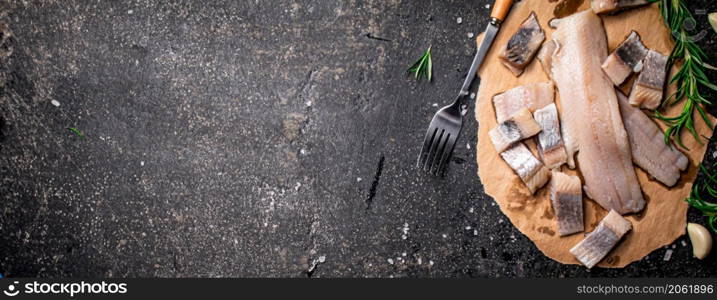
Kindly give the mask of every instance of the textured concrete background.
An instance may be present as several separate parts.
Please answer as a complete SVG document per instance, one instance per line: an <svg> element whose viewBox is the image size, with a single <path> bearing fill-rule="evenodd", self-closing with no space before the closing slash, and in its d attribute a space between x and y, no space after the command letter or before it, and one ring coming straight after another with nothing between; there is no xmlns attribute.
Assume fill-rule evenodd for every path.
<svg viewBox="0 0 717 300"><path fill-rule="evenodd" d="M475 162L475 121L469 117L445 178L435 179L412 169L426 127L436 108L451 100L460 87L475 48L472 35L480 33L489 15L488 1L313 0L239 1L110 1L2 1L2 34L0 76L0 273L9 276L125 277L129 276L434 277L710 276L717 272L717 254L702 262L692 258L688 238L677 240L671 260L663 261L667 249L659 249L643 260L619 271L560 265L543 256L505 217L481 189ZM405 70L429 45L433 45L435 81L418 83L405 75ZM708 53L715 53L715 33L711 31L701 43ZM713 0L689 1L690 7L717 10ZM82 140L66 128L75 126L87 136ZM706 15L698 16L698 30L707 28ZM691 220L704 222L697 212L690 211Z"/></svg>

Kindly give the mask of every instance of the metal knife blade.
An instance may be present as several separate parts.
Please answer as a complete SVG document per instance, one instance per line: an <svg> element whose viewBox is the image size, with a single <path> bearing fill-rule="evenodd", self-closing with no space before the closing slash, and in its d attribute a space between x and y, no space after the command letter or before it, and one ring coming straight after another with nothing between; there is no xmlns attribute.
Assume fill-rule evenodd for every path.
<svg viewBox="0 0 717 300"><path fill-rule="evenodd" d="M475 78L477 70L482 64L500 28L500 20L491 17L491 20L487 27L485 31L484 37L478 49L474 58L471 66L459 95L459 96L463 96L468 95L471 84Z"/></svg>

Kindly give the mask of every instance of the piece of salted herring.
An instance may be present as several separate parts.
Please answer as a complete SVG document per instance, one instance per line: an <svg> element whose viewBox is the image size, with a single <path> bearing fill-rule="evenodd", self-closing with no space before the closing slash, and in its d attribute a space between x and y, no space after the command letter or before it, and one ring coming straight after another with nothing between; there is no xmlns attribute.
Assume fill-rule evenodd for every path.
<svg viewBox="0 0 717 300"><path fill-rule="evenodd" d="M592 232L588 234L582 241L570 249L570 253L574 255L580 262L588 268L591 268L601 261L609 252L632 227L631 223L626 219L621 216L618 212L611 210L607 215Z"/></svg>
<svg viewBox="0 0 717 300"><path fill-rule="evenodd" d="M560 94L559 113L568 160L577 152L577 161L584 179L584 190L587 196L608 210L613 209L622 214L641 211L644 207L645 203L632 161L632 157L627 133L623 124L614 85L601 69L601 65L607 56L607 38L601 19L591 10L586 10L562 19L557 29L552 36L560 46L552 57L551 75Z"/></svg>
<svg viewBox="0 0 717 300"><path fill-rule="evenodd" d="M566 163L567 158L560 130L560 124L558 116L558 112L555 103L551 103L546 107L536 110L533 115L536 121L542 129L538 136L538 152L547 168L552 169L559 168L562 164Z"/></svg>
<svg viewBox="0 0 717 300"><path fill-rule="evenodd" d="M685 155L670 144L664 143L664 134L653 120L652 120L640 109L629 104L627 97L618 91L618 96L621 114L629 139L633 162L648 173L652 177L668 186L674 186L679 179L682 171L686 169L689 163L689 159Z"/></svg>
<svg viewBox="0 0 717 300"><path fill-rule="evenodd" d="M647 0L591 0L591 7L594 12L598 14L603 13L608 13L616 11L630 8L647 4L650 2Z"/></svg>
<svg viewBox="0 0 717 300"><path fill-rule="evenodd" d="M528 108L524 107L513 115L507 120L499 124L489 132L492 141L496 149L499 153L502 152L514 143L537 134L541 131L541 126L534 119Z"/></svg>
<svg viewBox="0 0 717 300"><path fill-rule="evenodd" d="M554 102L554 86L552 82L543 82L541 83L534 83L515 87L500 94L495 95L492 100L496 114L496 118L499 123L503 122L519 110L526 106L532 112L544 107Z"/></svg>
<svg viewBox="0 0 717 300"><path fill-rule="evenodd" d="M506 162L515 172L524 183L532 195L541 187L546 184L550 176L548 169L538 160L522 142L518 142L506 150L500 153L501 156Z"/></svg>
<svg viewBox="0 0 717 300"><path fill-rule="evenodd" d="M642 68L642 60L646 57L648 50L643 44L640 39L640 36L633 30L630 35L609 55L602 65L603 70L617 87L620 85L634 72L639 72Z"/></svg>
<svg viewBox="0 0 717 300"><path fill-rule="evenodd" d="M498 56L507 68L517 76L519 76L523 73L524 69L532 60L545 39L545 34L538 21L535 12L531 12L530 16L524 21L513 36L509 40Z"/></svg>
<svg viewBox="0 0 717 300"><path fill-rule="evenodd" d="M561 172L553 171L551 176L550 187L550 193L551 203L557 220L558 228L558 232L560 236L570 235L584 230L582 189L580 177L575 176L571 176Z"/></svg>
<svg viewBox="0 0 717 300"><path fill-rule="evenodd" d="M667 75L666 70L668 57L658 52L648 49L648 53L644 59L642 71L635 82L630 94L629 101L633 106L640 106L647 109L656 109L661 103L663 95L663 89Z"/></svg>

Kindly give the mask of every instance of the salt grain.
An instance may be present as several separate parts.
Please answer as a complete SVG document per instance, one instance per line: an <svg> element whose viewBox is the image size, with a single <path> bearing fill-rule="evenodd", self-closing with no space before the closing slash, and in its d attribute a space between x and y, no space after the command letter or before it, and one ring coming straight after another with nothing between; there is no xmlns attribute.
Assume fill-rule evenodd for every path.
<svg viewBox="0 0 717 300"><path fill-rule="evenodd" d="M417 264L420 265L422 264L422 260L419 256L419 258L417 258Z"/></svg>
<svg viewBox="0 0 717 300"><path fill-rule="evenodd" d="M429 265L433 266L434 264L435 263L431 260L429 260Z"/></svg>
<svg viewBox="0 0 717 300"><path fill-rule="evenodd" d="M473 234L474 232L474 236L477 236L478 234L478 232L475 228Z"/></svg>
<svg viewBox="0 0 717 300"><path fill-rule="evenodd" d="M408 256L407 255L406 251L405 253L404 251L401 255L404 257Z"/></svg>
<svg viewBox="0 0 717 300"><path fill-rule="evenodd" d="M470 226L466 226L465 228L466 230L470 230L473 228Z"/></svg>
<svg viewBox="0 0 717 300"><path fill-rule="evenodd" d="M323 256L323 255L319 257L318 262L320 263L324 263L326 260L326 256Z"/></svg>
<svg viewBox="0 0 717 300"><path fill-rule="evenodd" d="M359 176L356 180L357 182L361 182L362 180L361 176L360 178Z"/></svg>
<svg viewBox="0 0 717 300"><path fill-rule="evenodd" d="M488 3L485 7L486 9L490 9L491 5L489 4Z"/></svg>
<svg viewBox="0 0 717 300"><path fill-rule="evenodd" d="M474 208L472 206L469 210L469 213L473 213L474 212ZM467 145L469 149L471 148L469 147L471 146Z"/></svg>
<svg viewBox="0 0 717 300"><path fill-rule="evenodd" d="M59 107L60 106L60 102L56 100L51 100L51 104L56 107Z"/></svg>
<svg viewBox="0 0 717 300"><path fill-rule="evenodd" d="M407 238L407 236L405 235L403 235L401 236L402 240L406 240Z"/></svg>
<svg viewBox="0 0 717 300"><path fill-rule="evenodd" d="M444 239L448 237L447 236L446 234L442 234L442 236Z"/></svg>
<svg viewBox="0 0 717 300"><path fill-rule="evenodd" d="M467 149L471 149L471 147L469 143L467 143L466 146Z"/></svg>
<svg viewBox="0 0 717 300"><path fill-rule="evenodd" d="M682 246L685 247L687 246L687 244L685 240L682 240L681 243Z"/></svg>
<svg viewBox="0 0 717 300"><path fill-rule="evenodd" d="M470 32L467 34L468 38L473 38L474 37L474 33Z"/></svg>
<svg viewBox="0 0 717 300"><path fill-rule="evenodd" d="M143 162L142 160L140 163L141 166L144 166L145 164L144 160Z"/></svg>
<svg viewBox="0 0 717 300"><path fill-rule="evenodd" d="M311 107L312 105L312 101L308 100L310 101L308 101L305 103L307 107Z"/></svg>
<svg viewBox="0 0 717 300"><path fill-rule="evenodd" d="M471 99L475 99L476 95L475 93L471 93L470 96Z"/></svg>
<svg viewBox="0 0 717 300"><path fill-rule="evenodd" d="M394 264L394 260L392 258L388 258L387 261L388 263L393 265Z"/></svg>
<svg viewBox="0 0 717 300"><path fill-rule="evenodd" d="M437 103L433 103L432 106L434 107L438 107L438 104Z"/></svg>
<svg viewBox="0 0 717 300"><path fill-rule="evenodd" d="M668 250L667 249L663 258L663 261L668 261L670 260L673 253L673 250L669 249Z"/></svg>
<svg viewBox="0 0 717 300"><path fill-rule="evenodd" d="M456 20L458 24L461 24L463 21L461 17L458 17Z"/></svg>
<svg viewBox="0 0 717 300"><path fill-rule="evenodd" d="M127 13L129 14L133 14L133 10L128 10Z"/></svg>

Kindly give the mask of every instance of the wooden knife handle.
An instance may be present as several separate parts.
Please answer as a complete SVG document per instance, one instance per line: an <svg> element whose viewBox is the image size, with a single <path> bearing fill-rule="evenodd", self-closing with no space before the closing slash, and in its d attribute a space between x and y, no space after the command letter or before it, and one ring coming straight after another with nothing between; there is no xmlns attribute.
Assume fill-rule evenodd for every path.
<svg viewBox="0 0 717 300"><path fill-rule="evenodd" d="M491 14L491 17L503 21L508 13L513 3L513 0L496 0L493 7Z"/></svg>

